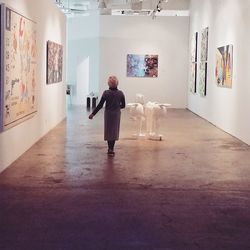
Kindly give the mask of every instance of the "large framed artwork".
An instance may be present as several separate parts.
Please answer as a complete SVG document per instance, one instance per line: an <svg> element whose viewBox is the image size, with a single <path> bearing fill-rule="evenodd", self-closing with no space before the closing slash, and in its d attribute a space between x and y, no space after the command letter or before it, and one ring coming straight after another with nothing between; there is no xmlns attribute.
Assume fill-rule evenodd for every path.
<svg viewBox="0 0 250 250"><path fill-rule="evenodd" d="M130 77L158 77L158 55L142 55L128 54L127 57L127 76Z"/></svg>
<svg viewBox="0 0 250 250"><path fill-rule="evenodd" d="M217 85L223 87L232 88L232 84L233 66L233 45L228 45L221 47L217 48L216 55L216 68L215 72Z"/></svg>
<svg viewBox="0 0 250 250"><path fill-rule="evenodd" d="M189 86L190 92L195 93L196 93L197 83L197 48L198 36L198 32L195 32L192 37L191 43L191 47L190 68L190 77Z"/></svg>
<svg viewBox="0 0 250 250"><path fill-rule="evenodd" d="M63 81L62 80L63 60L63 46L54 42L50 41L47 41L47 84L55 83Z"/></svg>
<svg viewBox="0 0 250 250"><path fill-rule="evenodd" d="M1 22L1 42L0 65L1 63L0 92L1 96L0 107L1 116L0 123L0 130L2 131L12 127L33 116L37 111L37 75L37 70L36 72L37 62L36 35L36 23L30 19L13 10L4 4L0 4Z"/></svg>
<svg viewBox="0 0 250 250"><path fill-rule="evenodd" d="M201 31L201 54L200 61L201 59L200 66L199 85L199 92L201 96L206 96L207 90L207 68L208 50L208 26Z"/></svg>

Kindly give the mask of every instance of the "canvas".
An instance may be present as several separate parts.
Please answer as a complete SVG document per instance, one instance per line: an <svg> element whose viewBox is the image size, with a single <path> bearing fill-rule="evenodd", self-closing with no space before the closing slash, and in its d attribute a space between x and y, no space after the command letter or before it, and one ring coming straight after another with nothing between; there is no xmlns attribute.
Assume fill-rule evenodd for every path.
<svg viewBox="0 0 250 250"><path fill-rule="evenodd" d="M191 62L197 62L197 48L198 36L198 32L195 32L192 37L191 44Z"/></svg>
<svg viewBox="0 0 250 250"><path fill-rule="evenodd" d="M158 77L158 55L142 55L128 54L127 57L127 76L130 77Z"/></svg>
<svg viewBox="0 0 250 250"><path fill-rule="evenodd" d="M1 120L1 131L11 127L12 127L33 115L37 110L37 96L36 92L37 86L36 74L37 60L36 37L36 26L35 22L29 19L9 8L5 4L1 4L1 52L1 101L1 111L2 115ZM6 18L2 19L4 15Z"/></svg>
<svg viewBox="0 0 250 250"><path fill-rule="evenodd" d="M207 63L205 62L201 62L200 64L200 68L199 85L199 92L201 96L206 96L207 82Z"/></svg>
<svg viewBox="0 0 250 250"><path fill-rule="evenodd" d="M220 47L217 49L216 56L216 68L215 72L217 84L218 86L232 88L232 84L233 64L233 45L225 45L227 46Z"/></svg>
<svg viewBox="0 0 250 250"><path fill-rule="evenodd" d="M197 63L191 63L190 66L190 81L189 86L190 92L195 93L196 93L196 89L197 75Z"/></svg>
<svg viewBox="0 0 250 250"><path fill-rule="evenodd" d="M63 60L63 46L54 42L50 41L47 41L47 82L48 84L60 82L62 81Z"/></svg>
<svg viewBox="0 0 250 250"><path fill-rule="evenodd" d="M204 29L203 29L201 33L201 61L207 61L208 55L208 27Z"/></svg>

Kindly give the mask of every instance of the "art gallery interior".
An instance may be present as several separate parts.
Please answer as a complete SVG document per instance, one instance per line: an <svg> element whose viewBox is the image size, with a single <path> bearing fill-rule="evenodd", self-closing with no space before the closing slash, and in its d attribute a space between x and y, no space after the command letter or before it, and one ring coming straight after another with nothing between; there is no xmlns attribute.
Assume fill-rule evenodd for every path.
<svg viewBox="0 0 250 250"><path fill-rule="evenodd" d="M250 210L250 119L248 113L250 109L250 53L249 48L250 0L106 0L92 1L78 0L2 0L1 22L0 149L0 249L176 249L250 249ZM122 111L120 138L115 147L116 153L113 159L106 155L107 147L103 139L103 109L91 120L87 119L91 111L86 106L86 97L92 94L100 99L103 91L107 89L107 80L110 75L116 75L120 81L118 87L125 95L127 104L136 103L136 94L143 94L145 103L154 102L167 106L166 111L159 116L160 141L145 137L135 137L136 122L132 120L129 105ZM31 71L32 87L35 93L29 100L33 102L35 110L14 121L12 126L6 125L12 114L12 103L8 103L8 98L24 88L21 84L23 76L12 75L8 72L18 72L18 67L22 68L27 55L16 51L14 40L21 48L23 35L32 37L35 42L34 58L29 63L37 69ZM154 55L157 59L157 76L151 77L128 76L128 54L137 59L139 55ZM60 78L49 74L49 44L55 49L59 46L62 60ZM26 20L14 26L18 33L11 34L11 24L15 19L15 14ZM18 54L22 58L19 64L7 69L8 59L14 61ZM7 55L8 38L14 49ZM34 43L27 41L27 48L32 48ZM30 21L36 38L28 27ZM25 26L28 32L21 33ZM27 97L23 93L22 102ZM13 98L16 104L18 98Z"/></svg>

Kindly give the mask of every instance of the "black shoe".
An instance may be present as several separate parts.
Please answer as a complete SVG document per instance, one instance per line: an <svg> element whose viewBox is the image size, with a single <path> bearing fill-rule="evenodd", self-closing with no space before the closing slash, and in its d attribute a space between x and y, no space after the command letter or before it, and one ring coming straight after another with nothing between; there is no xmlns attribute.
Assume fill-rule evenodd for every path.
<svg viewBox="0 0 250 250"><path fill-rule="evenodd" d="M114 156L115 154L115 153L112 149L108 149L107 155L108 154L110 156Z"/></svg>

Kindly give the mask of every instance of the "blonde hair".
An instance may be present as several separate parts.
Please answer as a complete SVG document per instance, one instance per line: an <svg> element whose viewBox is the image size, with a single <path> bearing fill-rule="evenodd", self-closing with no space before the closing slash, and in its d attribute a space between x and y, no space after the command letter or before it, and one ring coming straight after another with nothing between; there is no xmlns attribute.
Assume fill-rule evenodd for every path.
<svg viewBox="0 0 250 250"><path fill-rule="evenodd" d="M110 88L114 88L118 86L118 78L117 77L112 75L113 76L109 76L108 81L108 85Z"/></svg>

